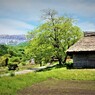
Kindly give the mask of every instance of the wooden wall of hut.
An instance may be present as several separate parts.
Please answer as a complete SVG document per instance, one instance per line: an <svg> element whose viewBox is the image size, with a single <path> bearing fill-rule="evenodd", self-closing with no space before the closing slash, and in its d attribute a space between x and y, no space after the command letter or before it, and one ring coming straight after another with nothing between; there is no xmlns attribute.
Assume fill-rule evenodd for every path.
<svg viewBox="0 0 95 95"><path fill-rule="evenodd" d="M73 60L75 69L76 68L95 68L95 52L94 54L90 53L89 54L83 53L79 53L81 54L77 53L73 55Z"/></svg>

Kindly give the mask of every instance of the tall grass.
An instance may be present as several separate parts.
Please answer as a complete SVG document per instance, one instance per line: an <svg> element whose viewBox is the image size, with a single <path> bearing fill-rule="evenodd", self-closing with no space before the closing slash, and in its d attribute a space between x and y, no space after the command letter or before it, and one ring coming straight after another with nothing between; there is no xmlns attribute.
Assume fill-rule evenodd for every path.
<svg viewBox="0 0 95 95"><path fill-rule="evenodd" d="M49 78L54 78L64 80L95 80L95 69L74 69L68 70L65 68L57 68L59 69L55 69L47 71L38 72L30 73L23 75L19 75L11 77L12 76L4 77L0 78L0 95L16 95L17 91L21 89L34 84L45 80Z"/></svg>

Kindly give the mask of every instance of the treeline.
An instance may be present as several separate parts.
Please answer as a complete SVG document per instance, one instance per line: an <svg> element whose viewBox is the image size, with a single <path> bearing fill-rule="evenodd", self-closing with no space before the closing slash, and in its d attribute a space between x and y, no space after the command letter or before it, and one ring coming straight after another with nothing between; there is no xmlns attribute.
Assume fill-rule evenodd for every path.
<svg viewBox="0 0 95 95"><path fill-rule="evenodd" d="M5 66L7 66L11 64L18 64L16 65L22 64L22 65L26 64L26 62L28 59L26 55L25 54L25 48L26 44L24 45L13 46L5 45L0 45L0 67Z"/></svg>

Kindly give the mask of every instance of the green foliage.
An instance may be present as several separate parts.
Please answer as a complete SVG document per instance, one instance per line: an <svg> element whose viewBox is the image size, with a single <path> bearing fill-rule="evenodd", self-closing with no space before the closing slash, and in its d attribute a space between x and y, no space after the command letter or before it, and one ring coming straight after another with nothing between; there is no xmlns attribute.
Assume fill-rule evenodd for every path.
<svg viewBox="0 0 95 95"><path fill-rule="evenodd" d="M23 43L19 45L15 46L4 45L0 45L0 66L8 66L6 65L11 63L12 64L17 63L24 62L28 59L27 58L25 54L25 50L24 50L28 43L28 42L24 43Z"/></svg>
<svg viewBox="0 0 95 95"><path fill-rule="evenodd" d="M5 66L6 63L5 62L6 57L5 59L2 55L2 57L0 57L0 67L3 66Z"/></svg>
<svg viewBox="0 0 95 95"><path fill-rule="evenodd" d="M26 62L21 62L20 64L23 66L27 65L26 64Z"/></svg>
<svg viewBox="0 0 95 95"><path fill-rule="evenodd" d="M51 53L53 53L53 49L51 45L50 47L50 44L43 41L45 40L41 40L44 38L40 37L42 38L38 37L40 38L35 38L31 41L29 46L27 46L26 50L25 48L25 53L28 54L26 55L31 57L29 58L34 58L36 62L37 63L41 63L43 60L44 64L46 61L46 63L50 61L50 59L53 54Z"/></svg>
<svg viewBox="0 0 95 95"><path fill-rule="evenodd" d="M18 57L22 56L24 50L22 49L24 48L20 48L15 46L16 47L12 46L9 46L8 48L8 52L11 56L15 56L16 57L17 56Z"/></svg>
<svg viewBox="0 0 95 95"><path fill-rule="evenodd" d="M10 55L8 54L4 54L6 55L0 56L0 67L5 66L9 65L8 64L8 59Z"/></svg>
<svg viewBox="0 0 95 95"><path fill-rule="evenodd" d="M23 65L25 65L27 60L29 60L29 57L25 55L25 47L30 43L27 42L23 42L25 43L22 43L16 46L4 45L0 45L0 67L3 67L3 69L5 65L6 67L9 66L11 64L14 64L12 65L17 64L19 66L18 64L22 62ZM12 67L12 66L11 65L11 67ZM8 64L9 64L9 65L8 65Z"/></svg>
<svg viewBox="0 0 95 95"><path fill-rule="evenodd" d="M28 42L23 42L19 44L15 47L19 47L23 48L29 44Z"/></svg>
<svg viewBox="0 0 95 95"><path fill-rule="evenodd" d="M8 54L8 46L6 45L0 45L0 67L5 66L9 65L8 64L8 59L10 56L10 54Z"/></svg>
<svg viewBox="0 0 95 95"><path fill-rule="evenodd" d="M1 56L8 53L8 49L7 51L8 47L5 45L1 45L0 43L0 56Z"/></svg>
<svg viewBox="0 0 95 95"><path fill-rule="evenodd" d="M14 62L20 63L20 58L18 57L12 57L11 59L10 57L10 62L11 62L15 63Z"/></svg>
<svg viewBox="0 0 95 95"><path fill-rule="evenodd" d="M65 63L65 65L67 69L71 69L74 68L73 65L73 63Z"/></svg>
<svg viewBox="0 0 95 95"><path fill-rule="evenodd" d="M66 50L78 40L79 40L82 35L82 32L79 27L73 25L74 21L74 20L70 18L66 17L56 17L57 13L56 15L57 12L54 10L48 9L50 10L44 10L44 13L43 18L45 19L45 23L41 25L34 30L30 32L29 33L29 38L32 38L32 40L31 40L29 45L26 47L25 52L26 54L35 59L38 63L42 63L43 61L48 62L50 62L51 58L55 58L58 59L59 63L60 64L64 63L66 58Z"/></svg>

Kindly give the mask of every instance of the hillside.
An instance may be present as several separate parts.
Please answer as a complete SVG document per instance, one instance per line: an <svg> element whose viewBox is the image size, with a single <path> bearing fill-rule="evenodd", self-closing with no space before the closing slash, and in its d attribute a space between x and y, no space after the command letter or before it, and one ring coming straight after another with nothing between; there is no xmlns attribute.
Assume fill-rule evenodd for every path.
<svg viewBox="0 0 95 95"><path fill-rule="evenodd" d="M27 40L25 35L0 35L0 44L12 45L16 45L22 43L22 42L26 42Z"/></svg>

